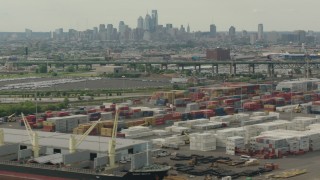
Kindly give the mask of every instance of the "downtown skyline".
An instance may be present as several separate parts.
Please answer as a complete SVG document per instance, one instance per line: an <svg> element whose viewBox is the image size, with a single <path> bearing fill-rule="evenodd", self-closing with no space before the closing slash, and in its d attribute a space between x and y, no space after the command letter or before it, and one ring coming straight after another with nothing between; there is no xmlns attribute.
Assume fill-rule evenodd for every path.
<svg viewBox="0 0 320 180"><path fill-rule="evenodd" d="M312 17L319 17L320 13L316 10L320 3L309 0L304 1L292 0L271 0L267 2L260 0L244 0L240 2L216 0L209 0L189 1L175 0L174 2L167 0L155 0L151 1L143 0L136 1L124 0L119 1L113 0L104 1L100 0L88 1L90 0L70 0L66 1L58 0L27 0L23 1L15 0L0 0L1 5L0 10L1 32L23 32L25 28L31 29L35 32L48 32L60 27L66 29L75 29L80 30L91 29L101 24L113 24L117 26L121 20L132 28L136 28L137 24L137 20L139 16L144 17L146 13L151 14L151 9L157 9L159 16L159 24L165 25L169 23L177 27L190 25L192 31L209 31L209 25L214 23L217 27L217 31L227 31L231 26L235 26L238 30L257 31L257 24L263 23L265 27L264 31L291 31L299 29L320 31L320 25L312 21Z"/></svg>

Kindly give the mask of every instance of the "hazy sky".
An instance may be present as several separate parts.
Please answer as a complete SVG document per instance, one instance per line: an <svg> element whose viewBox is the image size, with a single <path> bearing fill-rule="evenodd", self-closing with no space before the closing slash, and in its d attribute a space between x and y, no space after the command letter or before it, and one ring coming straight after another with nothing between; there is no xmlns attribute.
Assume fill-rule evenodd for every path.
<svg viewBox="0 0 320 180"><path fill-rule="evenodd" d="M91 28L100 24L107 24L111 23L118 27L119 21L122 20L131 27L136 27L137 23L137 18L141 16L145 17L146 13L150 13L152 9L157 9L159 17L159 24L173 23L176 28L189 23L192 31L200 30L205 31L209 31L209 24L215 23L218 31L226 31L231 25L235 26L237 31L245 30L252 31L257 31L257 24L263 23L265 31L278 30L278 31L293 30L299 29L320 31L320 25L319 21L320 13L319 9L320 5L320 0L0 0L0 31L24 31L25 28L29 28L35 31L50 31L62 26L66 30L70 28L81 30Z"/></svg>

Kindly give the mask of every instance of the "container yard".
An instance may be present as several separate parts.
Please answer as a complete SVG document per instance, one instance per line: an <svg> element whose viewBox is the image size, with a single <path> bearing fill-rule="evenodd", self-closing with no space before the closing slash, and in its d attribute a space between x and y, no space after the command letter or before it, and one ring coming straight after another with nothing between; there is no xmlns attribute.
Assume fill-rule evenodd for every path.
<svg viewBox="0 0 320 180"><path fill-rule="evenodd" d="M116 150L118 154L116 162L128 162L132 154L142 153L150 150L155 162L169 164L172 168L169 173L191 178L202 179L206 176L232 179L267 175L272 171L279 172L288 168L299 168L299 164L294 165L287 163L296 159L311 158L314 154L319 154L320 144L320 117L317 112L320 98L320 94L314 88L307 91L285 91L272 90L272 85L267 84L225 83L218 86L195 87L184 90L178 90L163 92L154 92L143 104L130 101L122 103L105 103L94 106L80 107L58 111L50 111L36 115L27 115L24 121L19 119L15 122L8 122L1 125L4 131L4 143L15 144L32 149L24 130L13 130L12 128L25 129L25 120L34 131L39 133L40 154L44 157L48 156L52 157L57 152L63 156L69 153L68 146L70 135L78 136L89 135L78 150L83 151L90 151L90 156L103 157L103 152L107 152L107 143L113 134L113 128L116 127L116 135L117 139ZM311 177L315 172L308 172L301 176ZM114 120L116 113L118 109L119 118L116 124ZM302 167L313 169L310 165L306 164ZM33 160L38 163L42 162L41 158Z"/></svg>

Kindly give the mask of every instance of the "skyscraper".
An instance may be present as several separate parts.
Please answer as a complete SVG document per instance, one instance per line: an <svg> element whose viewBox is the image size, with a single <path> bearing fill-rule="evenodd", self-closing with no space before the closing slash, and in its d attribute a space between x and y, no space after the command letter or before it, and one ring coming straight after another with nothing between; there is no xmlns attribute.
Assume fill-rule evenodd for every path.
<svg viewBox="0 0 320 180"><path fill-rule="evenodd" d="M190 27L188 23L187 29L187 33L190 33Z"/></svg>
<svg viewBox="0 0 320 180"><path fill-rule="evenodd" d="M180 32L185 33L186 32L184 27L185 26L181 25L180 30Z"/></svg>
<svg viewBox="0 0 320 180"><path fill-rule="evenodd" d="M152 10L152 18L151 29L154 30L155 30L158 25L158 15L157 10Z"/></svg>
<svg viewBox="0 0 320 180"><path fill-rule="evenodd" d="M257 38L257 34L256 33L252 33L251 35L250 33L250 44L252 45L256 44Z"/></svg>
<svg viewBox="0 0 320 180"><path fill-rule="evenodd" d="M293 33L295 33L295 37L296 41L300 43L304 43L306 40L306 31L302 30L298 30Z"/></svg>
<svg viewBox="0 0 320 180"><path fill-rule="evenodd" d="M258 40L263 40L263 24L258 24Z"/></svg>
<svg viewBox="0 0 320 180"><path fill-rule="evenodd" d="M152 23L152 19L150 15L148 13L145 18L144 29L147 31L151 31L152 27L151 28Z"/></svg>
<svg viewBox="0 0 320 180"><path fill-rule="evenodd" d="M233 26L232 25L229 29L229 36L231 37L235 37L236 33L236 28Z"/></svg>
<svg viewBox="0 0 320 180"><path fill-rule="evenodd" d="M137 21L137 28L142 29L144 28L144 20L142 16L140 16Z"/></svg>
<svg viewBox="0 0 320 180"><path fill-rule="evenodd" d="M100 40L105 40L107 39L106 35L107 36L106 32L107 34L105 24L100 24L99 27L99 35L98 36Z"/></svg>
<svg viewBox="0 0 320 180"><path fill-rule="evenodd" d="M105 30L105 24L100 24L99 27L99 32L104 32Z"/></svg>
<svg viewBox="0 0 320 180"><path fill-rule="evenodd" d="M113 40L113 25L112 24L108 24L107 27L107 40Z"/></svg>
<svg viewBox="0 0 320 180"><path fill-rule="evenodd" d="M96 34L98 33L98 27L93 27L93 33Z"/></svg>
<svg viewBox="0 0 320 180"><path fill-rule="evenodd" d="M31 38L32 36L32 30L28 29L25 29L25 32L26 38Z"/></svg>
<svg viewBox="0 0 320 180"><path fill-rule="evenodd" d="M98 39L98 27L94 27L93 30L93 39L96 39L94 40Z"/></svg>
<svg viewBox="0 0 320 180"><path fill-rule="evenodd" d="M173 27L173 25L171 24L166 24L166 29L172 29Z"/></svg>
<svg viewBox="0 0 320 180"><path fill-rule="evenodd" d="M210 27L210 36L214 36L212 37L216 36L216 28L215 24L211 24Z"/></svg>
<svg viewBox="0 0 320 180"><path fill-rule="evenodd" d="M125 30L125 25L124 21L120 21L119 24L119 30L120 34L123 34Z"/></svg>

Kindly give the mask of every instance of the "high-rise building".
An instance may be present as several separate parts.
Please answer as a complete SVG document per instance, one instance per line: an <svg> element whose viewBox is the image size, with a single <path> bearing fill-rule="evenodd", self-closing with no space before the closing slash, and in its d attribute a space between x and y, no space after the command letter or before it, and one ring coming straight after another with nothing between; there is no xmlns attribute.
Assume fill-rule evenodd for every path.
<svg viewBox="0 0 320 180"><path fill-rule="evenodd" d="M99 27L99 32L103 32L107 29L105 29L105 24L100 24Z"/></svg>
<svg viewBox="0 0 320 180"><path fill-rule="evenodd" d="M94 27L93 30L93 38L94 40L98 39L98 27Z"/></svg>
<svg viewBox="0 0 320 180"><path fill-rule="evenodd" d="M180 32L185 33L186 32L184 27L185 26L181 25L180 30Z"/></svg>
<svg viewBox="0 0 320 180"><path fill-rule="evenodd" d="M260 40L260 41L264 39L263 34L263 24L258 24L258 40Z"/></svg>
<svg viewBox="0 0 320 180"><path fill-rule="evenodd" d="M242 33L242 37L247 37L248 35L248 34L247 30L243 30Z"/></svg>
<svg viewBox="0 0 320 180"><path fill-rule="evenodd" d="M96 34L98 33L98 27L93 27L93 33Z"/></svg>
<svg viewBox="0 0 320 180"><path fill-rule="evenodd" d="M166 29L172 29L173 27L173 25L171 24L166 24Z"/></svg>
<svg viewBox="0 0 320 180"><path fill-rule="evenodd" d="M271 31L273 32L270 32L266 34L266 38L263 38L268 42L270 42L274 43L278 42L278 41L280 37L279 33L275 31Z"/></svg>
<svg viewBox="0 0 320 180"><path fill-rule="evenodd" d="M152 19L150 15L148 13L145 18L144 29L147 31L151 31L152 27L151 28L152 23Z"/></svg>
<svg viewBox="0 0 320 180"><path fill-rule="evenodd" d="M236 28L233 26L232 25L229 29L229 36L231 37L235 37L236 33Z"/></svg>
<svg viewBox="0 0 320 180"><path fill-rule="evenodd" d="M28 29L25 29L25 32L26 38L31 38L32 36L32 30Z"/></svg>
<svg viewBox="0 0 320 180"><path fill-rule="evenodd" d="M158 26L158 15L157 10L152 10L152 19L154 23L154 26Z"/></svg>
<svg viewBox="0 0 320 180"><path fill-rule="evenodd" d="M55 30L54 34L54 38L57 39L63 39L64 37L63 28L59 28Z"/></svg>
<svg viewBox="0 0 320 180"><path fill-rule="evenodd" d="M190 27L188 23L187 29L187 33L190 33Z"/></svg>
<svg viewBox="0 0 320 180"><path fill-rule="evenodd" d="M142 29L144 28L144 20L142 16L140 16L137 21L137 28Z"/></svg>
<svg viewBox="0 0 320 180"><path fill-rule="evenodd" d="M113 35L113 31L114 27L113 29L113 24L108 24L107 27L107 40L114 40Z"/></svg>
<svg viewBox="0 0 320 180"><path fill-rule="evenodd" d="M124 21L120 21L119 24L119 32L120 34L124 34L125 30L125 25Z"/></svg>
<svg viewBox="0 0 320 180"><path fill-rule="evenodd" d="M295 37L297 38L295 38L297 42L302 43L304 43L306 40L306 31L302 30L298 30L296 31L295 32Z"/></svg>
<svg viewBox="0 0 320 180"><path fill-rule="evenodd" d="M112 40L114 40L118 39L118 32L116 28L113 28L112 31L111 36Z"/></svg>
<svg viewBox="0 0 320 180"><path fill-rule="evenodd" d="M158 25L158 15L157 10L152 10L152 19L151 26L151 30L154 31Z"/></svg>
<svg viewBox="0 0 320 180"><path fill-rule="evenodd" d="M210 27L210 36L214 36L212 37L216 36L216 28L215 24L211 24Z"/></svg>
<svg viewBox="0 0 320 180"><path fill-rule="evenodd" d="M257 38L257 34L256 33L252 33L251 35L250 33L250 44L252 45L256 44Z"/></svg>

